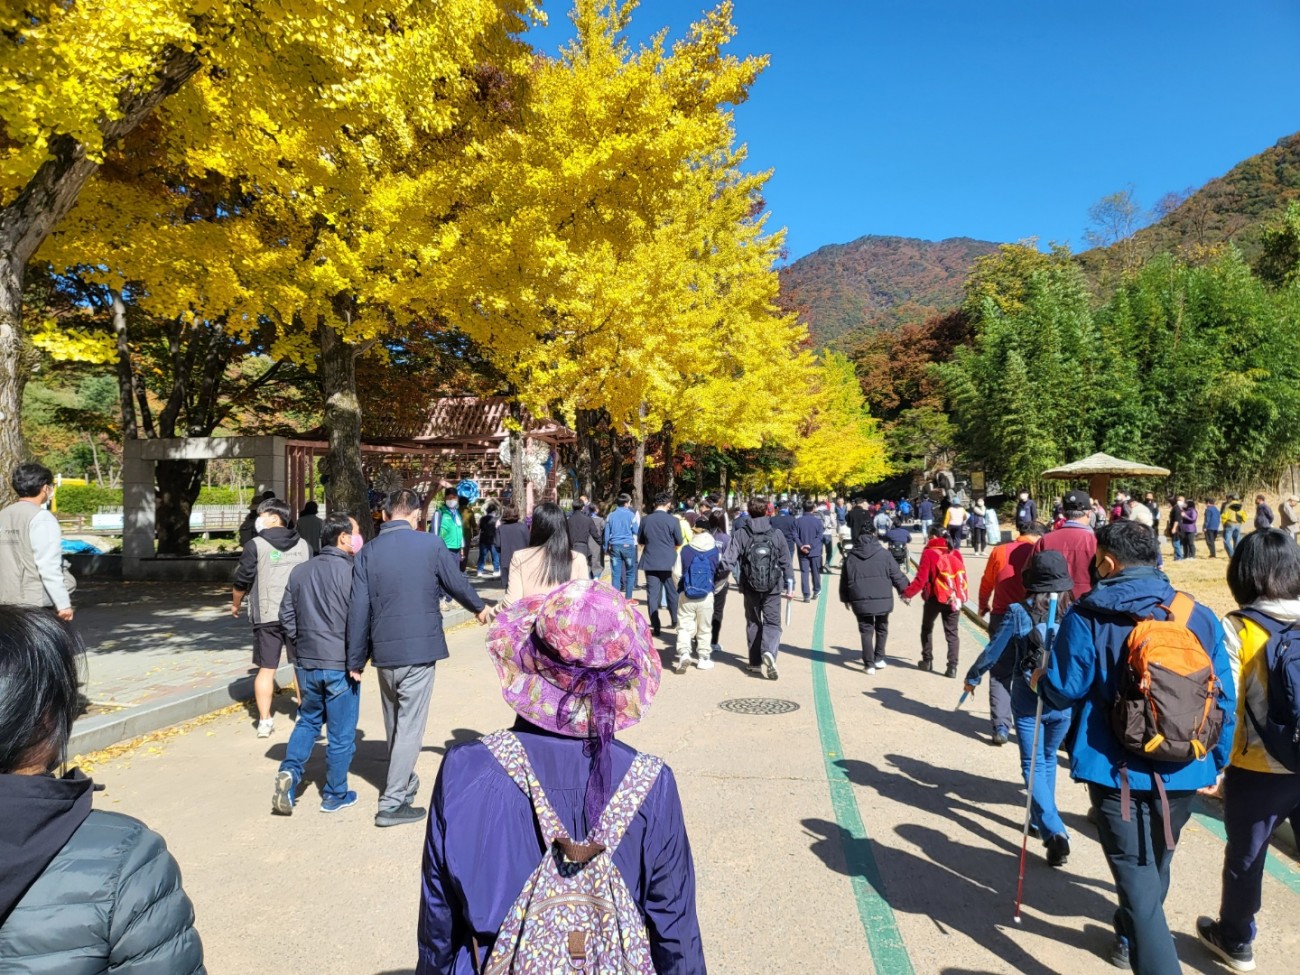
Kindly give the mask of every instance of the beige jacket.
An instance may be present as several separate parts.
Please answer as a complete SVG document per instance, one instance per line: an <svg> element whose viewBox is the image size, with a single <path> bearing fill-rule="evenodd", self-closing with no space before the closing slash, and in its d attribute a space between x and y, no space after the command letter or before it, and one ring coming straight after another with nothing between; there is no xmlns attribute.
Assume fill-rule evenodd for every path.
<svg viewBox="0 0 1300 975"><path fill-rule="evenodd" d="M539 547L529 547L517 551L512 557L509 568L509 579L504 601L504 605L508 605L526 596L550 591L554 587L546 584L542 581L543 568L542 557L543 549ZM571 579L590 579L589 563L585 555L573 551L572 560Z"/></svg>

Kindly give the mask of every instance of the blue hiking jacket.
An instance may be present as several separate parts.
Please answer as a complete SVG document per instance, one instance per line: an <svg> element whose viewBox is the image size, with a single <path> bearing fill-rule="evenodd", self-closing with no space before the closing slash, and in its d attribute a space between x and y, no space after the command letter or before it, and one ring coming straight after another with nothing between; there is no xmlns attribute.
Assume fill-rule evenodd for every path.
<svg viewBox="0 0 1300 975"><path fill-rule="evenodd" d="M1134 617L1161 616L1157 606L1170 604L1176 592L1157 567L1132 567L1105 579L1071 607L1064 618L1039 688L1048 706L1077 708L1077 731L1070 753L1072 777L1077 781L1094 783L1110 788L1120 788L1120 768L1127 765L1130 788L1135 791L1153 791L1153 775L1158 774L1169 791L1189 791L1213 785L1220 771L1227 765L1235 724L1235 691L1231 664L1225 647L1222 626L1210 610L1197 602L1188 626L1209 653L1221 687L1219 701L1225 717L1221 736L1207 760L1182 764L1150 761L1124 748L1109 727L1109 706L1116 694L1116 672L1125 641L1134 624Z"/></svg>

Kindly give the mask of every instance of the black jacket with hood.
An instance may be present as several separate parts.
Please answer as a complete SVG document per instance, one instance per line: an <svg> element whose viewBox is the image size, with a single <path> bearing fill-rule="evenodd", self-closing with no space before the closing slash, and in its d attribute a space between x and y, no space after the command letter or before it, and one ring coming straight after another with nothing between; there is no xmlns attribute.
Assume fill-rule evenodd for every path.
<svg viewBox="0 0 1300 975"><path fill-rule="evenodd" d="M92 781L76 770L64 777L0 774L0 876L0 972L12 975L192 975L205 972L201 942L194 926L194 910L181 885L180 871L161 837L130 816L91 810Z"/></svg>
<svg viewBox="0 0 1300 975"><path fill-rule="evenodd" d="M337 546L326 546L318 556L294 568L289 577L280 610L280 621L287 636L296 641L296 661L299 668L342 671L347 669L346 632L351 600L353 576L353 556Z"/></svg>
<svg viewBox="0 0 1300 975"><path fill-rule="evenodd" d="M897 562L885 547L871 535L864 535L845 556L840 575L840 599L857 615L886 615L893 611L894 604L893 591L901 593L908 587L908 580L901 571Z"/></svg>

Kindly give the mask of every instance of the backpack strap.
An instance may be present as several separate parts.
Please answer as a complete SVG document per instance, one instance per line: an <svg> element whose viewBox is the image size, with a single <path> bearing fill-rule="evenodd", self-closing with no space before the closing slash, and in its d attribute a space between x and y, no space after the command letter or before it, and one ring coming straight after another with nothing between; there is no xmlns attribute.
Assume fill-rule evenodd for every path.
<svg viewBox="0 0 1300 975"><path fill-rule="evenodd" d="M632 821L656 782L664 764L659 758L638 752L631 766L604 810L587 842L600 844L613 853L621 842Z"/></svg>
<svg viewBox="0 0 1300 975"><path fill-rule="evenodd" d="M1165 607L1169 614L1170 619L1185 627L1189 625L1195 605L1194 599L1185 592L1177 591L1169 607Z"/></svg>
<svg viewBox="0 0 1300 975"><path fill-rule="evenodd" d="M551 847L556 841L569 842L570 838L546 796L537 778L522 744L514 733L503 730L484 736L482 741L507 774L530 800L547 848Z"/></svg>

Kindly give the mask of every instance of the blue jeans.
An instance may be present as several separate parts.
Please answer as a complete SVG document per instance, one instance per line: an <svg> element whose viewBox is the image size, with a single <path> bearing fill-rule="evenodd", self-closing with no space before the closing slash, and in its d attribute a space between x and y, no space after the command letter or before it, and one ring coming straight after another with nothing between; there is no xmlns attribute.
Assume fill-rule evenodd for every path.
<svg viewBox="0 0 1300 975"><path fill-rule="evenodd" d="M347 775L355 750L355 740L359 706L359 683L353 682L345 671L297 668L296 674L301 700L296 724L289 740L285 757L278 769L292 773L295 788L302 777L304 768L323 723L327 726L326 779L323 794L324 799L343 799L348 793Z"/></svg>
<svg viewBox="0 0 1300 975"><path fill-rule="evenodd" d="M1055 797L1057 758L1060 746L1070 728L1072 713L1071 709L1051 710L1045 707L1042 713L1042 723L1039 735L1039 756L1034 770L1033 801L1031 812L1031 823L1036 826L1043 838L1068 832L1058 810ZM1022 777L1028 782L1034 732L1036 699L1023 677L1018 674L1013 678L1012 707L1021 759Z"/></svg>
<svg viewBox="0 0 1300 975"><path fill-rule="evenodd" d="M1182 548L1181 533L1177 532L1170 537L1171 544L1175 561L1180 561L1183 557Z"/></svg>
<svg viewBox="0 0 1300 975"><path fill-rule="evenodd" d="M1225 552L1230 559L1241 539L1241 524L1227 524L1223 531L1223 537Z"/></svg>
<svg viewBox="0 0 1300 975"><path fill-rule="evenodd" d="M612 544L610 553L611 575L611 583L614 589L621 592L627 599L632 600L636 581L637 569L636 549L634 544Z"/></svg>
<svg viewBox="0 0 1300 975"><path fill-rule="evenodd" d="M483 575L489 556L493 567L493 572L500 572L500 548L496 545L489 545L487 546L479 545L479 552L477 569L479 574Z"/></svg>

